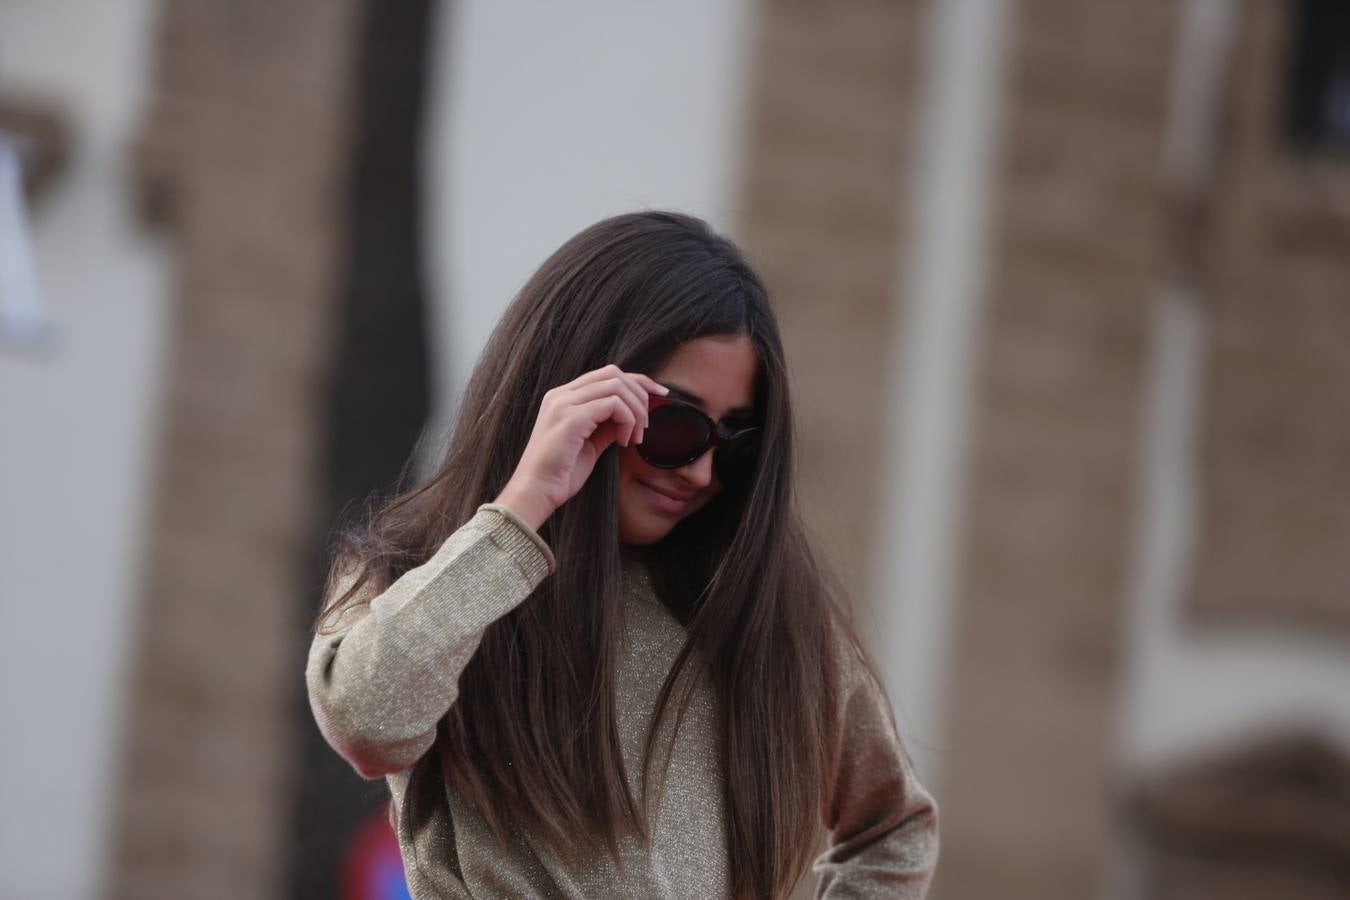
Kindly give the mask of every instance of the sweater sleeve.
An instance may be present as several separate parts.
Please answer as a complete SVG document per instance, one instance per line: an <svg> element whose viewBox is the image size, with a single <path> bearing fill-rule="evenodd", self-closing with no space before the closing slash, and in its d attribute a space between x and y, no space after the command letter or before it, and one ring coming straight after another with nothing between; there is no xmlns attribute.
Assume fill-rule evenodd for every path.
<svg viewBox="0 0 1350 900"><path fill-rule="evenodd" d="M488 626L520 604L557 565L550 548L531 527L504 505L490 503L481 505L470 520L451 534L426 562L405 572L367 605L350 607L340 615L334 632L314 635L307 659L306 686L315 720L328 743L364 778L373 779L409 768L433 745L437 724L456 700L459 680ZM354 582L356 573L349 573L337 587L337 596Z"/></svg>
<svg viewBox="0 0 1350 900"><path fill-rule="evenodd" d="M828 848L815 859L814 870L819 876L816 899L885 897L915 900L925 897L934 873L939 850L938 809L935 800L920 783L891 718L885 699L871 675L856 663L849 667L844 683L841 744L827 808Z"/></svg>

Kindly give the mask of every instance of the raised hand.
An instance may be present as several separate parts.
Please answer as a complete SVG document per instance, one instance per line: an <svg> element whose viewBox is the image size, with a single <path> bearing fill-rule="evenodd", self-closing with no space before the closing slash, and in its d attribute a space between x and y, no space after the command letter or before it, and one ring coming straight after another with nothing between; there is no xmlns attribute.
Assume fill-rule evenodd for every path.
<svg viewBox="0 0 1350 900"><path fill-rule="evenodd" d="M612 364L587 372L568 383L554 387L544 394L532 433L516 469L495 502L505 505L536 529L580 489L593 470L599 455L615 441L626 447L641 440L647 424L649 394L666 395L668 390L644 374L624 371Z"/></svg>

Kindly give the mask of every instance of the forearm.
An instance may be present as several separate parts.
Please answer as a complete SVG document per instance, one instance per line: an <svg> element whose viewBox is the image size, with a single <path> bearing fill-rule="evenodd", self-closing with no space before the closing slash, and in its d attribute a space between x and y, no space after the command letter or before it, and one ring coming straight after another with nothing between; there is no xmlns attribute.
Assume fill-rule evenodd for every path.
<svg viewBox="0 0 1350 900"><path fill-rule="evenodd" d="M859 847L865 836L854 834L849 841L837 843L817 860L816 869L820 877L816 893L817 900L884 896L901 900L921 900L926 896L935 871L939 848L938 813L936 805L926 791L919 788L896 823L883 826L878 836Z"/></svg>
<svg viewBox="0 0 1350 900"><path fill-rule="evenodd" d="M548 548L510 509L485 503L467 523L451 535L427 562L408 571L369 603L369 608L346 615L337 633L315 635L306 667L307 688L315 719L328 742L365 777L373 778L409 767L432 745L437 723L456 701L459 677L471 659L487 627L521 603L556 565Z"/></svg>
<svg viewBox="0 0 1350 900"><path fill-rule="evenodd" d="M888 703L874 676L863 667L860 659L845 650L844 700L840 724L839 750L825 823L830 835L829 848L816 859L815 869L820 877L816 898L892 897L919 900L926 895L936 867L939 849L939 811L933 796L920 782L895 725Z"/></svg>
<svg viewBox="0 0 1350 900"><path fill-rule="evenodd" d="M494 505L501 506L510 510L532 529L537 531L555 510L551 503L546 499L540 491L520 486L513 481L507 484L498 497L493 501Z"/></svg>

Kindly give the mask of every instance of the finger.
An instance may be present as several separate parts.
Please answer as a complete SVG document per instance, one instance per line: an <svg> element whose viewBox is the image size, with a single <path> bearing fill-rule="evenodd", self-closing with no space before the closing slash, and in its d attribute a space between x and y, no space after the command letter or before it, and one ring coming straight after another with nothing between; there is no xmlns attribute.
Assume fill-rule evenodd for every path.
<svg viewBox="0 0 1350 900"><path fill-rule="evenodd" d="M565 389L572 389L611 377L622 375L622 370L615 364L611 363L596 369L589 370L561 386Z"/></svg>
<svg viewBox="0 0 1350 900"><path fill-rule="evenodd" d="M641 372L625 372L614 363L587 372L572 381L559 386L557 390L565 395L576 391L585 386L601 382L608 377L618 377L626 379L633 385L638 401L635 407L640 418L636 431L638 443L643 440L648 422L648 406L647 395L653 393L665 397L669 392L668 388ZM588 398L595 395L588 392L583 395ZM627 438L631 442L632 434Z"/></svg>
<svg viewBox="0 0 1350 900"><path fill-rule="evenodd" d="M627 372L622 375L632 393L637 420L629 442L632 443L634 438L639 444L644 437L649 417L649 395L636 373Z"/></svg>
<svg viewBox="0 0 1350 900"><path fill-rule="evenodd" d="M646 387L645 381L646 377L640 373L632 372L625 374L633 386L638 398L638 408L640 412L639 424L637 434L637 442L641 443L645 437L645 432L649 424L650 408L650 393Z"/></svg>
<svg viewBox="0 0 1350 900"><path fill-rule="evenodd" d="M644 392L633 383L632 379L618 375L613 377L593 382L564 392L567 402L574 404L588 401L609 394L619 395L632 404L635 413L642 412L646 402Z"/></svg>
<svg viewBox="0 0 1350 900"><path fill-rule="evenodd" d="M568 401L573 404L583 403L602 396L612 395L621 397L633 412L635 419L634 427L630 432L621 436L621 440L626 446L639 428L645 427L647 415L647 402L645 392L636 387L631 379L620 376L594 382L573 390L567 396Z"/></svg>
<svg viewBox="0 0 1350 900"><path fill-rule="evenodd" d="M611 421L617 423L616 437L627 429L631 430L631 426L635 421L632 411L617 395L607 395L572 407L572 415L578 419L591 423L594 427L587 433L587 437L592 436L598 426Z"/></svg>
<svg viewBox="0 0 1350 900"><path fill-rule="evenodd" d="M619 442L620 438L621 426L612 421L607 421L598 426L588 439L594 446L597 453L603 452L610 444Z"/></svg>
<svg viewBox="0 0 1350 900"><path fill-rule="evenodd" d="M637 378L639 382L645 389L663 396L669 394L669 389L645 374L636 372L632 374Z"/></svg>
<svg viewBox="0 0 1350 900"><path fill-rule="evenodd" d="M589 383L609 377L622 376L634 378L642 388L665 396L670 390L644 373L638 372L626 372L622 370L615 364L608 365L586 372L571 381L560 386L564 389L573 389Z"/></svg>
<svg viewBox="0 0 1350 900"><path fill-rule="evenodd" d="M644 415L638 440L641 444L645 438L645 432L649 424L650 406L649 395L666 396L671 390L644 373L638 372L628 373L643 393L643 405Z"/></svg>
<svg viewBox="0 0 1350 900"><path fill-rule="evenodd" d="M626 378L627 374L616 364L612 363L584 373L572 381L560 386L561 391L565 393L578 391L580 388L600 383L609 378ZM635 412L640 416L645 428L646 400L641 391L634 384L635 400L633 404ZM633 440L631 432L622 439L625 446ZM587 392L582 395L588 399L596 395L591 392ZM574 395L571 402L577 402Z"/></svg>

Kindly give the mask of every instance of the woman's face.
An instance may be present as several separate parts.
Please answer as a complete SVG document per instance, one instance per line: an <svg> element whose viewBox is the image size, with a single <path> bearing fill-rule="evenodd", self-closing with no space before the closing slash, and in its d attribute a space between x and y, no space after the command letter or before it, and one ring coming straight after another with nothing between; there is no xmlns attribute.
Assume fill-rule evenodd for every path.
<svg viewBox="0 0 1350 900"><path fill-rule="evenodd" d="M707 451L696 460L675 470L651 467L637 453L637 443L619 449L618 514L620 543L634 545L651 544L663 538L679 521L697 511L722 489L712 467L713 450ZM744 419L752 414L758 361L753 343L745 335L721 336L700 337L681 345L662 368L645 374L671 389L670 396L692 402L716 421Z"/></svg>

